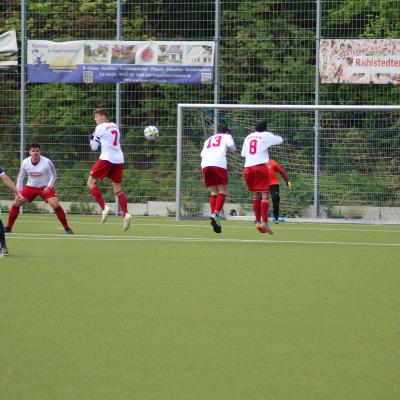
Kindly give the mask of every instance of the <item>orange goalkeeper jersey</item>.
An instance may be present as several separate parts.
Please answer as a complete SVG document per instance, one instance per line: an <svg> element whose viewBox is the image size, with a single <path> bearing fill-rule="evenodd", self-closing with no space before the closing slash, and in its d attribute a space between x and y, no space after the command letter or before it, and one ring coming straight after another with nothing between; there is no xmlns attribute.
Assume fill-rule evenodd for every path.
<svg viewBox="0 0 400 400"><path fill-rule="evenodd" d="M279 184L279 180L277 174L278 173L281 175L285 182L289 181L288 180L288 177L284 169L275 161L269 158L269 163L268 161L267 165L269 172L269 183L270 185L274 185Z"/></svg>

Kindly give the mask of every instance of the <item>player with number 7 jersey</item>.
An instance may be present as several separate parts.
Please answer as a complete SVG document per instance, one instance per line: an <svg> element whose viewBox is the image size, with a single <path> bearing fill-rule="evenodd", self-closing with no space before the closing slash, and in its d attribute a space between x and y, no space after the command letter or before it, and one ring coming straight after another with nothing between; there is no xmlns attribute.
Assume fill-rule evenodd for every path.
<svg viewBox="0 0 400 400"><path fill-rule="evenodd" d="M269 174L267 164L269 160L268 147L281 144L283 142L283 138L267 131L267 124L264 120L257 123L255 131L250 133L245 139L243 145L241 155L245 157L244 174L244 178L249 192L253 192L253 208L256 220L256 228L262 233L266 233L273 234L268 224L268 216Z"/></svg>
<svg viewBox="0 0 400 400"><path fill-rule="evenodd" d="M95 121L97 125L93 134L88 136L90 147L92 151L96 151L101 145L101 153L99 158L93 166L89 174L87 185L93 197L99 205L102 211L101 223L105 223L111 210L104 202L100 188L98 186L97 182L102 180L106 177L112 181L113 188L118 200L124 218L123 231L129 230L131 216L127 211L127 199L122 189L121 185L123 173L124 155L121 148L120 141L120 133L118 125L108 120L108 113L106 109L102 108L98 108L93 111Z"/></svg>

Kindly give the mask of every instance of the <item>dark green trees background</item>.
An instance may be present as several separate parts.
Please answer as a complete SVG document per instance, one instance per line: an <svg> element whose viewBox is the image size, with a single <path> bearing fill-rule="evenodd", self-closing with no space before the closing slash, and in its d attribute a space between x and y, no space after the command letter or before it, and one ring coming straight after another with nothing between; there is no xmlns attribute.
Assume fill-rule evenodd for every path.
<svg viewBox="0 0 400 400"><path fill-rule="evenodd" d="M315 104L315 60L316 0L279 1L275 0L233 1L221 1L220 76L220 103L276 104ZM180 102L213 102L213 86L127 84L121 86L121 116L125 142L135 147L135 156L126 156L131 182L127 190L135 202L160 199L172 200L174 196L176 105ZM46 152L62 163L59 173L65 196L82 202L89 199L82 189L88 164L96 157L87 153L86 134L93 129L91 110L100 105L115 109L115 85L81 85L27 84L27 142L36 140L46 144ZM158 0L154 1L122 1L122 36L124 40L214 40L214 1L176 1ZM117 2L100 0L41 1L30 0L27 7L27 38L55 40L96 39L115 39L117 27ZM400 38L400 2L396 0L331 0L322 2L321 36L325 38ZM19 163L19 138L20 108L19 71L0 70L0 164L7 166L15 176ZM388 85L330 85L321 85L320 104L399 104L399 87ZM21 25L20 1L8 0L0 4L0 31L16 28L20 39ZM399 151L399 119L390 115L389 134L390 148L379 149L380 160L376 161L375 170L382 169L387 151L393 161L393 151ZM391 161L393 165L383 166L389 181L383 183L388 205L399 201L397 176L400 172L398 163ZM326 164L323 168L332 181L323 180L321 185L338 185L335 175L336 161L342 150L329 144L330 148L325 149ZM163 151L154 152L142 139L142 128L148 124L157 124L163 133L157 145ZM364 116L355 126L347 126L345 121L340 129L348 129L347 135L364 135L364 129L373 123ZM368 159L376 159L376 148L364 148L363 155ZM355 165L352 169L357 176L352 178L359 181L366 172ZM309 203L313 199L299 192L299 197ZM338 197L354 198L353 194L345 192ZM61 151L59 143L66 143Z"/></svg>

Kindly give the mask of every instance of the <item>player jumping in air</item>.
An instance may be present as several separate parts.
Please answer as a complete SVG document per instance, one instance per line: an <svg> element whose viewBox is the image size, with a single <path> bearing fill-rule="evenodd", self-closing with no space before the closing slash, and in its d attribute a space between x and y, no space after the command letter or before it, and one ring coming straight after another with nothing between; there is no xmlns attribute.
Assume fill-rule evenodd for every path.
<svg viewBox="0 0 400 400"><path fill-rule="evenodd" d="M67 234L73 234L73 230L69 227L65 213L58 201L54 186L57 179L57 173L53 163L50 159L41 155L40 145L36 143L29 145L29 152L30 156L22 161L17 180L16 186L19 192L17 197L10 210L8 222L5 232L11 232L15 221L18 216L20 206L28 202L32 202L38 195L51 206L60 222L63 226ZM28 177L27 185L23 186L23 183L26 173Z"/></svg>
<svg viewBox="0 0 400 400"><path fill-rule="evenodd" d="M228 149L232 151L236 150L234 141L226 125L220 124L217 128L217 132L205 141L201 154L202 159L201 164L205 186L210 189L210 208L211 214L210 219L214 232L221 233L221 227L220 216L225 200L227 193L228 179L226 154Z"/></svg>
<svg viewBox="0 0 400 400"><path fill-rule="evenodd" d="M107 177L112 181L113 188L118 200L124 218L123 229L125 232L130 228L131 216L127 211L127 198L121 187L123 172L124 156L120 144L120 132L118 127L114 122L109 122L107 109L102 108L98 108L93 111L95 121L97 125L93 134L89 135L89 142L92 151L96 151L101 145L101 153L99 158L93 166L89 174L87 185L93 197L99 205L102 211L101 223L105 223L111 209L104 202L101 191L96 182L100 181Z"/></svg>
<svg viewBox="0 0 400 400"><path fill-rule="evenodd" d="M0 219L0 243L1 247L0 254L3 256L8 256L9 254L8 249L6 243L5 235L5 231L2 220ZM14 192L17 197L18 193L18 192L14 183L8 176L5 172L3 168L0 167L0 179L8 188ZM0 209L0 216L1 218L1 207Z"/></svg>
<svg viewBox="0 0 400 400"><path fill-rule="evenodd" d="M284 142L282 138L267 131L267 125L266 121L259 121L255 127L255 131L250 133L245 139L243 145L241 155L245 157L244 174L245 181L249 192L253 192L253 205L256 221L256 228L262 233L273 233L268 224L268 206L269 184L269 175L267 165L269 159L268 148L273 145L278 145Z"/></svg>

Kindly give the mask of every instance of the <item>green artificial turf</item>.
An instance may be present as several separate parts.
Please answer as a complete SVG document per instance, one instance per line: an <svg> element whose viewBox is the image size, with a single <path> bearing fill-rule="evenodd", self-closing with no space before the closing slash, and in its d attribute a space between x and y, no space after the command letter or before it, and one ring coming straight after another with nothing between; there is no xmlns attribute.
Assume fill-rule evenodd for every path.
<svg viewBox="0 0 400 400"><path fill-rule="evenodd" d="M284 223L273 227L275 234L271 236L261 235L250 222L223 221L223 234L216 235L207 221L176 221L172 219L134 218L129 232L122 233L122 219L113 217L104 225L99 225L99 217L69 216L75 236L65 235L54 215L36 216L25 214L17 220L12 234L7 235L10 257L0 257L0 398L6 400L101 400L120 399L245 400L249 399L300 400L354 400L399 399L400 319L400 226Z"/></svg>

